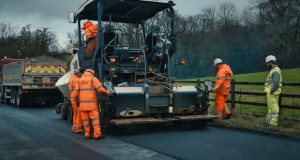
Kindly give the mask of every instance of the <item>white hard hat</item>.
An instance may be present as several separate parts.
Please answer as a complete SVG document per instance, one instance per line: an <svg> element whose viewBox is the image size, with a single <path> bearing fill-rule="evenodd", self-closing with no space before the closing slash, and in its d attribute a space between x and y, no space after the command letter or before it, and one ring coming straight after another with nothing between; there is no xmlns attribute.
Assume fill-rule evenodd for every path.
<svg viewBox="0 0 300 160"><path fill-rule="evenodd" d="M270 55L266 57L266 63L270 62L271 61L276 62L276 57L272 55Z"/></svg>
<svg viewBox="0 0 300 160"><path fill-rule="evenodd" d="M223 62L220 58L216 58L214 61L214 66L216 66L218 64Z"/></svg>

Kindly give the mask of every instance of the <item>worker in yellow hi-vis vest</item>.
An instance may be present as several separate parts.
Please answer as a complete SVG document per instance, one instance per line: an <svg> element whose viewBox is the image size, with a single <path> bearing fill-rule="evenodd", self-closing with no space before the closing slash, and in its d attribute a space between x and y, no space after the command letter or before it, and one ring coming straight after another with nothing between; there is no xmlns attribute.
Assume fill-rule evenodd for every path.
<svg viewBox="0 0 300 160"><path fill-rule="evenodd" d="M278 103L279 99L279 94L281 93L282 85L282 76L280 68L277 66L276 61L276 57L272 55L270 55L266 57L266 64L271 70L268 76L267 77L265 84L264 92L266 92L268 109L268 112L266 120L265 126L276 126L278 125L279 107Z"/></svg>

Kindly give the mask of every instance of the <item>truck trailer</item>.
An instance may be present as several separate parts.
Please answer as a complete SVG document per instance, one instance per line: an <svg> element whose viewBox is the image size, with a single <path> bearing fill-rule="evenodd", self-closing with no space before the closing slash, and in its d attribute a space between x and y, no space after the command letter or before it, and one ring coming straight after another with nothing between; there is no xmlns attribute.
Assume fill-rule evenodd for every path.
<svg viewBox="0 0 300 160"><path fill-rule="evenodd" d="M176 15L173 6L177 4L175 0L88 0L78 8L78 12L69 12L69 22L78 24L78 52L74 58L71 68L79 66L83 69L91 69L95 70L95 76L101 81L103 86L113 94L106 96L103 95L98 97L101 122L102 129L111 126L123 126L137 124L149 124L182 122L186 122L190 121L202 123L217 118L216 116L207 114L208 105L209 83L201 88L200 86L186 86L174 83L172 80L172 67L171 63L178 64L174 58L177 48ZM98 24L97 42L92 54L85 52L89 46L89 42L84 39L84 35L81 29L83 23L88 20ZM170 23L167 28L157 25L149 25L150 19L164 11L168 16L162 21ZM63 77L56 85L66 96L69 91L66 86L71 73ZM68 106L61 104L57 106L57 113L65 114L73 110ZM125 29L121 26L129 26L136 29Z"/></svg>
<svg viewBox="0 0 300 160"><path fill-rule="evenodd" d="M67 63L59 59L48 56L41 56L37 57L22 59L13 59L7 58L1 59L0 64L0 99L2 103L11 104L15 106L20 107L35 105L54 105L60 102L63 102L64 98L59 91L55 86L55 84L60 77L66 73Z"/></svg>

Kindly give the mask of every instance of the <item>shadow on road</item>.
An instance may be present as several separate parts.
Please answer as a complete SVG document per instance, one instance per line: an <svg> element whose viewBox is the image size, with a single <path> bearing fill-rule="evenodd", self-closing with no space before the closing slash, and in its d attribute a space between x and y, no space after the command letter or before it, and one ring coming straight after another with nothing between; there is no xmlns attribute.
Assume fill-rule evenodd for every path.
<svg viewBox="0 0 300 160"><path fill-rule="evenodd" d="M131 125L119 127L115 126L111 126L109 129L108 127L105 133L114 136L120 136L133 135L137 134L137 135L141 134L158 133L165 132L184 131L199 130L203 130L206 128L207 124L205 121L199 121L195 122L176 123L170 124L150 124L144 125L146 124L140 125Z"/></svg>

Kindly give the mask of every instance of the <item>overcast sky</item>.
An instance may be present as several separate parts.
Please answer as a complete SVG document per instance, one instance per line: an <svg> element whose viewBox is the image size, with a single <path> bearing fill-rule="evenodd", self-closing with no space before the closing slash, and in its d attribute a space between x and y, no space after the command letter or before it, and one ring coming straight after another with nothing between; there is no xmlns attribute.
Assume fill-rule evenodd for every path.
<svg viewBox="0 0 300 160"><path fill-rule="evenodd" d="M67 44L67 33L72 32L76 25L68 23L67 14L71 11L76 12L78 8L85 0L0 0L0 22L9 23L22 27L28 24L32 24L32 29L47 27L56 33L60 43L64 48ZM217 6L221 3L231 1L240 9L241 9L249 5L249 0L177 0L177 4L175 8L180 14L185 15L191 15L195 14L200 13L203 8L213 6Z"/></svg>

